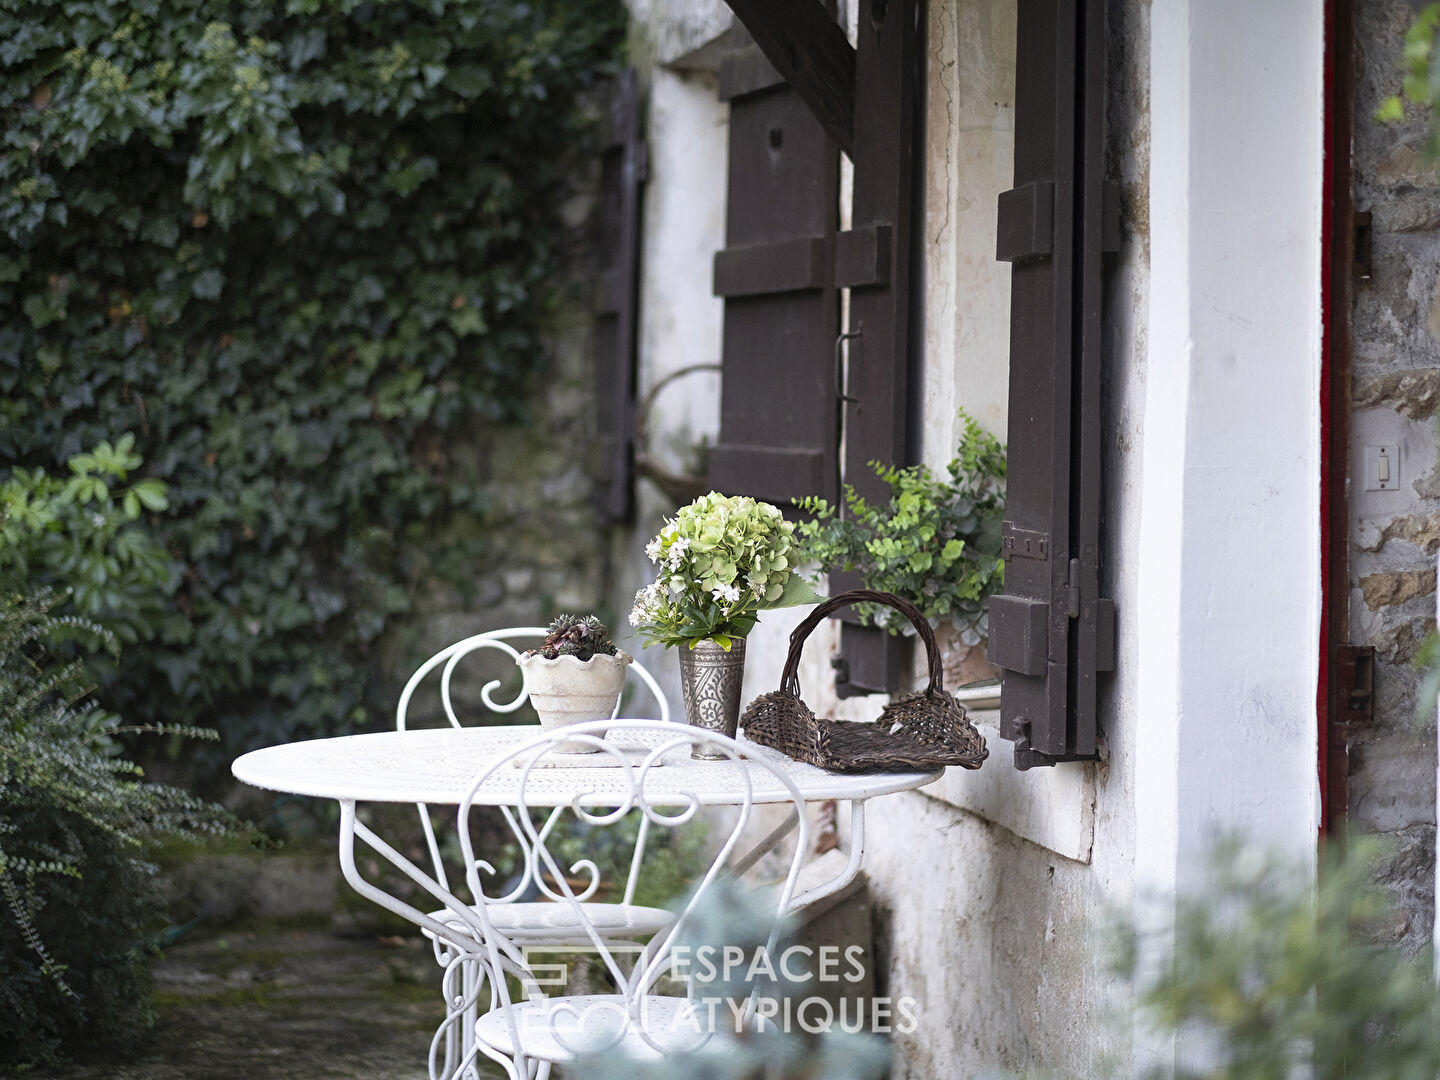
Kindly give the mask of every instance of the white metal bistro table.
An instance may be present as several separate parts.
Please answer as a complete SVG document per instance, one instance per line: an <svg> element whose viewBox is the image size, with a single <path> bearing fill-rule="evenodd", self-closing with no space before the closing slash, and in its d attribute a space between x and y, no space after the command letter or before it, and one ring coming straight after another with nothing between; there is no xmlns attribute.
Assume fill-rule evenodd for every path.
<svg viewBox="0 0 1440 1080"><path fill-rule="evenodd" d="M473 802L479 805L552 807L613 805L629 788L622 769L598 767L593 755L576 755L576 766L494 771L477 790L475 781L502 757L541 733L539 726L484 726L393 731L299 742L250 751L233 762L232 773L242 781L264 789L337 800L340 805L339 858L346 881L362 895L410 921L460 951L473 950L478 930L474 913L443 879L418 867L356 817L360 803L409 803L458 806L474 788ZM834 801L849 804L849 852L843 871L795 896L790 908L798 909L844 888L858 874L864 851L864 803L871 798L917 788L936 780L944 770L864 774L831 773L741 738L745 758L767 762L795 785L806 802ZM768 769L749 769L743 760L695 760L683 755L672 755L650 774L646 795L651 804L718 806L791 802L792 796ZM448 920L422 911L360 875L354 851L357 838L449 910ZM780 841L795 825L793 814L737 861L734 868L739 873ZM635 737L634 750L642 753L683 733L686 726L650 723L652 730Z"/></svg>

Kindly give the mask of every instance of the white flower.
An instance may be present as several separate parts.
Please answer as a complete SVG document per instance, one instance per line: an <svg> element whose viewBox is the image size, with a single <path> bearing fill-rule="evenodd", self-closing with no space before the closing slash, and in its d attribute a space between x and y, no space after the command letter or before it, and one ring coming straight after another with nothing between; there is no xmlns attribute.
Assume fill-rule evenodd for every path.
<svg viewBox="0 0 1440 1080"><path fill-rule="evenodd" d="M629 625L638 627L642 622L646 621L646 612L637 604L631 611L629 615Z"/></svg>
<svg viewBox="0 0 1440 1080"><path fill-rule="evenodd" d="M756 574L752 574L747 577L747 581L753 594L758 598L763 598L767 591L768 583L766 577Z"/></svg>
<svg viewBox="0 0 1440 1080"><path fill-rule="evenodd" d="M713 590L715 595L719 598L729 603L736 603L740 598L740 591L738 587L732 584L727 584L722 582L718 582Z"/></svg>
<svg viewBox="0 0 1440 1080"><path fill-rule="evenodd" d="M661 548L661 542L659 537L655 537L646 545L645 552L651 562L658 562Z"/></svg>

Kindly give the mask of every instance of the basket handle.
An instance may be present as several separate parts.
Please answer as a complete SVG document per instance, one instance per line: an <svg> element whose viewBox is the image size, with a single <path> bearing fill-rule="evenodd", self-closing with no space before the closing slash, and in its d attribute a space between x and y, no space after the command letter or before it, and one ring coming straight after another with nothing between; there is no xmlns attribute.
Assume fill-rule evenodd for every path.
<svg viewBox="0 0 1440 1080"><path fill-rule="evenodd" d="M892 607L904 614L912 623L926 646L930 681L926 693L931 696L943 694L943 678L941 658L932 628L926 618L915 605L893 593L866 589L855 589L840 593L819 604L791 634L789 648L781 682L781 689L799 699L798 666L805 641L821 621L838 609L864 602L878 603Z"/></svg>

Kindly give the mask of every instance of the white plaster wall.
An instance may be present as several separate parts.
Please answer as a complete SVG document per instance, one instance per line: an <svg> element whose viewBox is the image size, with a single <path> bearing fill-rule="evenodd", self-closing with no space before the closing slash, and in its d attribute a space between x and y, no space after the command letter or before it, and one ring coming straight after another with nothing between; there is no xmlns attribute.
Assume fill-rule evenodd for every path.
<svg viewBox="0 0 1440 1080"><path fill-rule="evenodd" d="M1138 586L1145 603L1126 615L1139 624L1137 716L1145 735L1136 742L1136 886L1162 897L1204 885L1204 853L1217 829L1249 831L1301 858L1313 857L1318 817L1316 700L1319 611L1319 431L1322 12L1319 5L1298 2L1246 3L1236 0L1175 1L1152 8L1150 63L1151 155L1150 192L1151 268ZM1164 1068L1194 1052L1140 1032L1140 1055ZM1161 929L1174 911L1167 902L1145 909Z"/></svg>
<svg viewBox="0 0 1440 1080"><path fill-rule="evenodd" d="M1195 880L1199 850L1217 827L1262 825L1277 842L1301 852L1313 849L1318 809L1315 702L1318 672L1321 89L1322 14L1314 4L1205 1L1159 5L1153 15L1151 62L1151 242L1150 371L1145 406L1140 585L1143 591L1140 706L1152 735L1140 747L1143 781L1137 795L1149 808L1137 837L1144 877L1162 884Z"/></svg>

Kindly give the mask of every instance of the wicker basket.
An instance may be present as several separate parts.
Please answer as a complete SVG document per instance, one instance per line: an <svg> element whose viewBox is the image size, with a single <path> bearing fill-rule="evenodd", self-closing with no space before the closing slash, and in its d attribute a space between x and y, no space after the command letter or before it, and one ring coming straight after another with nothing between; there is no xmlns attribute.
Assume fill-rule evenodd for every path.
<svg viewBox="0 0 1440 1080"><path fill-rule="evenodd" d="M969 769L978 768L988 755L983 738L967 719L965 708L944 691L941 659L930 624L915 606L894 594L870 590L851 590L822 602L792 634L780 689L757 697L747 708L739 723L748 739L779 750L794 759L839 772L875 772L933 768L954 765ZM891 702L874 723L857 723L817 717L800 698L797 669L805 640L826 616L841 608L865 601L893 606L912 621L926 646L930 681L926 689Z"/></svg>

